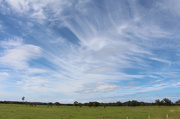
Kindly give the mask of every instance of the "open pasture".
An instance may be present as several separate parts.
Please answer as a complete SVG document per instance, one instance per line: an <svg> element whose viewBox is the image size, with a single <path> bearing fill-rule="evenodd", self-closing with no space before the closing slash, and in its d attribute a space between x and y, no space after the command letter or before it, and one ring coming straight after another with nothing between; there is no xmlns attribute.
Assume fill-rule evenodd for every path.
<svg viewBox="0 0 180 119"><path fill-rule="evenodd" d="M127 119L127 115L129 119L148 119L149 114L151 119L167 119L167 113L168 115L168 119L180 119L180 107L178 106L150 106L130 107L105 107L107 108L101 107L89 107L83 106L85 107L66 106L62 106L58 107L56 106L48 107L44 105L37 105L36 107L32 107L28 105L12 104L0 104L0 119Z"/></svg>

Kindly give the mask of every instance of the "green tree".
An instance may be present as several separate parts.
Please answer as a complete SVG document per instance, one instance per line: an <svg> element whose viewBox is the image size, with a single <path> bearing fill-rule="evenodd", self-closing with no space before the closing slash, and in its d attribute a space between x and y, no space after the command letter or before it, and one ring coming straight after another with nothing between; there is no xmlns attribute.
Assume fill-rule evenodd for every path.
<svg viewBox="0 0 180 119"><path fill-rule="evenodd" d="M82 103L77 104L80 106L78 107L82 107Z"/></svg>
<svg viewBox="0 0 180 119"><path fill-rule="evenodd" d="M84 103L84 106L88 106L88 103Z"/></svg>
<svg viewBox="0 0 180 119"><path fill-rule="evenodd" d="M140 106L145 106L145 104L142 100L140 103L139 101Z"/></svg>
<svg viewBox="0 0 180 119"><path fill-rule="evenodd" d="M131 101L124 102L126 103L126 106L131 106Z"/></svg>
<svg viewBox="0 0 180 119"><path fill-rule="evenodd" d="M177 105L180 105L180 99L174 103Z"/></svg>
<svg viewBox="0 0 180 119"><path fill-rule="evenodd" d="M106 103L102 103L102 104L105 109L108 104Z"/></svg>
<svg viewBox="0 0 180 119"><path fill-rule="evenodd" d="M117 101L116 104L116 106L122 106L122 103L119 101Z"/></svg>
<svg viewBox="0 0 180 119"><path fill-rule="evenodd" d="M89 107L93 106L93 102L89 102L88 105Z"/></svg>
<svg viewBox="0 0 180 119"><path fill-rule="evenodd" d="M156 100L155 101L156 105L160 106L161 105L161 101L158 99Z"/></svg>
<svg viewBox="0 0 180 119"><path fill-rule="evenodd" d="M48 104L48 108L49 106L52 107L53 103L51 102L49 102Z"/></svg>
<svg viewBox="0 0 180 119"><path fill-rule="evenodd" d="M131 106L139 106L139 102L135 100L132 100L131 102Z"/></svg>
<svg viewBox="0 0 180 119"><path fill-rule="evenodd" d="M173 105L172 104L172 101L167 98L165 98L162 100L164 105L169 106Z"/></svg>
<svg viewBox="0 0 180 119"><path fill-rule="evenodd" d="M93 101L93 106L96 107L100 105L100 103L95 101L94 103Z"/></svg>
<svg viewBox="0 0 180 119"><path fill-rule="evenodd" d="M78 105L78 101L75 101L73 105L77 107Z"/></svg>
<svg viewBox="0 0 180 119"><path fill-rule="evenodd" d="M59 102L55 102L55 106L56 104L59 108L60 104Z"/></svg>
<svg viewBox="0 0 180 119"><path fill-rule="evenodd" d="M24 95L22 98L22 101L26 100L25 99Z"/></svg>

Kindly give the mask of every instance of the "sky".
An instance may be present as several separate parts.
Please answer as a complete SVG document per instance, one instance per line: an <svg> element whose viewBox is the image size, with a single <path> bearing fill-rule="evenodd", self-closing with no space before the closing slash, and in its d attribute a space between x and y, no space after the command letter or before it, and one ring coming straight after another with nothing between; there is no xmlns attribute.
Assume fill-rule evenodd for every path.
<svg viewBox="0 0 180 119"><path fill-rule="evenodd" d="M174 102L180 99L180 32L180 1L178 0L0 0L0 100L19 101L24 96L26 101L30 101L72 103L76 101L84 103L89 101L112 102L133 100L149 102L153 102L158 99L168 98Z"/></svg>

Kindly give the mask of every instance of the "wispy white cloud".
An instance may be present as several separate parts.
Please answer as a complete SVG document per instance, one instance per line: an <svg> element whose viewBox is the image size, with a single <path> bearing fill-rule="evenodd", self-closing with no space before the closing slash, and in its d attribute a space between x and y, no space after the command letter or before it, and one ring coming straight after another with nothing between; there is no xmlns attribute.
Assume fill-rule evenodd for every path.
<svg viewBox="0 0 180 119"><path fill-rule="evenodd" d="M33 74L41 74L49 72L48 71L48 70L37 68L29 68L26 70L26 74L30 74L28 75Z"/></svg>
<svg viewBox="0 0 180 119"><path fill-rule="evenodd" d="M158 82L152 85L143 85L145 86L141 85L143 86L138 86L137 88L137 86L133 88L130 89L130 91L132 94L137 93L143 93L148 92L161 90L167 88L172 88L173 86L173 88L177 86L178 86L179 88L180 84L179 82L175 82L169 81L171 82L162 83L164 82Z"/></svg>
<svg viewBox="0 0 180 119"><path fill-rule="evenodd" d="M3 24L3 26L9 27L10 30L14 28L19 30L21 36L8 39L8 34L14 33L14 31L8 32L4 37L0 43L0 60L1 68L9 68L13 70L9 72L16 79L15 87L24 91L30 90L32 94L35 89L41 92L45 92L62 93L67 96L65 99L73 100L80 92L88 98L87 93L91 93L91 96L96 96L96 94L100 94L104 96L114 96L119 94L124 95L148 92L159 90L163 90L175 86L175 82L173 85L168 84L163 84L161 80L166 80L168 76L176 75L178 72L173 73L169 71L176 63L170 59L174 56L177 61L178 54L178 42L176 40L172 40L173 36L176 32L170 30L164 25L166 21L173 24L169 19L162 19L168 12L164 9L179 9L177 4L177 8L173 8L169 6L167 1L163 2L161 6L155 12L153 8L158 6L158 2L153 3L157 6L148 6L144 3L133 1L102 1L101 5L95 1L88 0L84 1L79 0L75 1L49 0L40 1L36 0L7 0L0 3L8 3L4 5L1 4L2 14L4 13L7 23L18 21L15 25ZM16 13L16 20L5 16L13 15ZM155 66L156 64L163 65L163 69ZM126 86L128 81L131 87ZM175 0L171 4L178 3ZM10 75L8 81L11 81L11 75ZM158 15L159 11L163 13ZM5 72L5 69L0 72ZM167 49L166 53L163 52Z"/></svg>
<svg viewBox="0 0 180 119"><path fill-rule="evenodd" d="M31 18L38 20L52 19L53 18L54 20L54 17L58 17L60 15L64 8L66 8L66 7L71 5L71 2L60 0L50 0L52 1L46 0L41 1L35 0L19 0L15 1L11 0L7 0L6 2L10 7L12 11L18 13L22 15L26 15L30 17ZM49 19L49 14L51 16Z"/></svg>
<svg viewBox="0 0 180 119"><path fill-rule="evenodd" d="M105 101L106 100L108 102L113 101L113 102L118 100L122 101L133 100L146 101L146 100L144 100L147 96L143 96L143 94L149 93L152 94L152 92L156 92L163 93L159 90L162 90L166 88L171 88L180 87L179 81L178 83L174 82L169 82L163 83L164 82L156 84L149 86L151 85L145 85L129 87L121 87L120 90L117 90L110 94L108 92L108 95L104 95L98 96L97 94L97 98L101 100L101 99ZM151 97L153 98L148 100L147 99L148 103L149 101L153 101L153 102L157 99L165 98L165 97L161 95L162 96L153 97L152 95L150 95L147 97ZM95 97L91 98L94 99L94 98ZM176 99L178 99L177 96ZM174 96L173 98L175 98Z"/></svg>
<svg viewBox="0 0 180 119"><path fill-rule="evenodd" d="M160 62L166 63L170 65L172 63L170 61L158 58L150 58L150 59Z"/></svg>
<svg viewBox="0 0 180 119"><path fill-rule="evenodd" d="M6 72L0 72L0 76L8 76L10 75Z"/></svg>
<svg viewBox="0 0 180 119"><path fill-rule="evenodd" d="M166 10L170 12L172 14L180 16L178 15L180 15L179 8L180 10L180 5L178 4L180 4L179 0L174 0L170 1L166 0L162 2L164 2L164 5L159 6L162 10ZM173 7L172 8L172 6L173 6Z"/></svg>
<svg viewBox="0 0 180 119"><path fill-rule="evenodd" d="M28 68L29 64L28 66L28 61L33 60L31 59L35 59L39 57L40 57L41 53L41 48L37 46L31 45L23 45L21 39L17 39L17 41L13 41L13 40L6 42L5 41L1 42L1 47L2 45L5 49L1 54L0 61L1 59L1 65L9 67L9 68L22 69Z"/></svg>
<svg viewBox="0 0 180 119"><path fill-rule="evenodd" d="M6 49L10 49L18 47L23 45L23 40L22 39L18 37L14 37L14 38L6 40L7 41L1 41L0 44L1 47Z"/></svg>
<svg viewBox="0 0 180 119"><path fill-rule="evenodd" d="M27 0L18 0L16 1L10 0L5 1L10 4L14 11L15 9L16 11L21 13L26 12L30 9L29 8L28 4L29 4Z"/></svg>
<svg viewBox="0 0 180 119"><path fill-rule="evenodd" d="M103 93L110 92L114 90L119 87L119 86L111 84L109 84L102 82L95 82L97 83L89 84L84 85L84 86L82 90L76 91L79 93L89 93L87 94L92 93Z"/></svg>

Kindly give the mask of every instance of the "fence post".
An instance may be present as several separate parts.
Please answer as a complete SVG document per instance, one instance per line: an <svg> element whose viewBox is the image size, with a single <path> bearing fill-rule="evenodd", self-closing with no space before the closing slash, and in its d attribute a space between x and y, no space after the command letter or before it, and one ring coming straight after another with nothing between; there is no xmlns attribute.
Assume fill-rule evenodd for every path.
<svg viewBox="0 0 180 119"><path fill-rule="evenodd" d="M167 118L168 119L168 113L166 116Z"/></svg>
<svg viewBox="0 0 180 119"><path fill-rule="evenodd" d="M150 119L150 115L149 114L148 119Z"/></svg>
<svg viewBox="0 0 180 119"><path fill-rule="evenodd" d="M128 115L127 118L128 119Z"/></svg>

